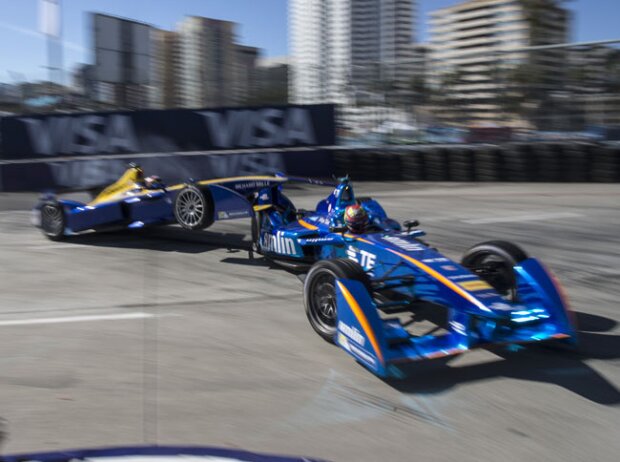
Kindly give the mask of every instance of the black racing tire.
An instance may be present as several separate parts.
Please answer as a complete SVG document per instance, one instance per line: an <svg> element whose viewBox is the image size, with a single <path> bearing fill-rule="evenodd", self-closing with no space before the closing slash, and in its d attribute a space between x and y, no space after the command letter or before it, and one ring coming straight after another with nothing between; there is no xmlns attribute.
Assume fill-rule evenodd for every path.
<svg viewBox="0 0 620 462"><path fill-rule="evenodd" d="M334 343L337 330L336 293L336 278L344 278L359 281L363 283L369 292L371 292L371 283L368 275L358 263L345 259L332 259L319 261L313 265L308 273L304 282L304 296L305 312L312 327L318 335L330 343Z"/></svg>
<svg viewBox="0 0 620 462"><path fill-rule="evenodd" d="M254 213L251 219L251 250L259 254L262 254L262 247L260 241L260 233L262 225L264 218L263 212L254 212Z"/></svg>
<svg viewBox="0 0 620 462"><path fill-rule="evenodd" d="M516 301L517 297L516 290L516 279L513 267L529 257L525 251L515 244L505 241L488 241L475 245L466 251L461 260L461 264L475 273L482 279L488 283L501 294L508 297L511 301Z"/></svg>
<svg viewBox="0 0 620 462"><path fill-rule="evenodd" d="M43 232L49 240L58 241L65 238L66 217L62 205L56 201L46 201L42 203L40 211L41 217L41 221L40 225Z"/></svg>
<svg viewBox="0 0 620 462"><path fill-rule="evenodd" d="M194 185L187 185L176 195L173 206L173 210L176 220L184 229L193 230L198 230L207 228L214 222L214 208L212 196L208 189L201 189Z"/></svg>

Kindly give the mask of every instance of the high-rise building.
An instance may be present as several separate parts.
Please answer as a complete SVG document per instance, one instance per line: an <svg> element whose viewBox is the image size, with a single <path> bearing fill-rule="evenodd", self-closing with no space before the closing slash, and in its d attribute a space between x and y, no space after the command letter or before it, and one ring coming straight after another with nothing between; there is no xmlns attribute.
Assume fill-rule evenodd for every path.
<svg viewBox="0 0 620 462"><path fill-rule="evenodd" d="M234 86L234 105L247 105L252 101L257 91L258 82L257 67L257 62L261 51L255 47L240 45L236 45L236 60Z"/></svg>
<svg viewBox="0 0 620 462"><path fill-rule="evenodd" d="M237 46L235 42L235 23L203 17L189 16L178 24L180 65L179 80L181 91L181 102L183 107L227 106L234 104L234 81L236 72Z"/></svg>
<svg viewBox="0 0 620 462"><path fill-rule="evenodd" d="M415 0L291 0L289 4L289 20L291 47L292 51L290 89L292 102L300 103L332 102L346 104L361 100L384 99L385 95L398 95L406 92L411 78L411 46L415 13Z"/></svg>
<svg viewBox="0 0 620 462"><path fill-rule="evenodd" d="M550 95L561 87L564 77L566 53L563 49L530 49L535 47L569 42L570 13L553 0L542 0L535 2L520 0L468 0L449 7L437 10L431 14L431 68L432 84L438 93L450 96L450 103L445 106L441 115L445 119L460 123L482 123L509 120L520 125L530 125L530 123L506 113L510 104L519 99L525 100L523 89L535 89L541 94ZM530 110L544 117L542 104L538 104L539 108Z"/></svg>
<svg viewBox="0 0 620 462"><path fill-rule="evenodd" d="M97 87L105 90L105 97L101 101L117 107L128 108L146 107L148 101L149 92L147 87L150 83L151 71L151 34L153 27L149 24L100 13L91 13L95 62L93 66L93 78Z"/></svg>
<svg viewBox="0 0 620 462"><path fill-rule="evenodd" d="M567 115L574 128L579 129L590 126L620 126L620 49L612 46L599 45L597 46L576 47L569 49L568 56L567 88L569 92L574 110Z"/></svg>
<svg viewBox="0 0 620 462"><path fill-rule="evenodd" d="M152 44L152 55L150 97L150 104L152 108L160 109L177 107L181 105L180 87L178 79L178 72L180 68L179 45L179 36L176 32L157 29L153 29L151 34Z"/></svg>
<svg viewBox="0 0 620 462"><path fill-rule="evenodd" d="M273 58L264 58L259 60L257 64L257 81L256 92L252 99L252 104L263 105L284 105L288 103L289 85L289 61L288 57L277 57Z"/></svg>

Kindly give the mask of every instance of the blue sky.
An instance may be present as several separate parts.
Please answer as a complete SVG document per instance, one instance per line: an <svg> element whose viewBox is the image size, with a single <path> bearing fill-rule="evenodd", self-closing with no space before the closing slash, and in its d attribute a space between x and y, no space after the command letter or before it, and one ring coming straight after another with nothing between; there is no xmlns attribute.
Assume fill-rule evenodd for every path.
<svg viewBox="0 0 620 462"><path fill-rule="evenodd" d="M184 15L199 15L235 21L240 24L238 32L241 43L263 48L266 56L279 56L288 54L287 33L287 0L62 0L63 5L64 63L66 68L71 69L79 62L90 62L92 58L88 49L90 38L86 11L98 11L142 21L170 30ZM23 75L30 80L45 78L45 43L38 31L38 0L0 0L0 81L8 82ZM567 3L575 13L573 39L580 41L620 38L620 0L574 0ZM422 25L429 11L456 3L456 0L420 0L420 35L424 40L427 28ZM12 78L8 71L13 71Z"/></svg>

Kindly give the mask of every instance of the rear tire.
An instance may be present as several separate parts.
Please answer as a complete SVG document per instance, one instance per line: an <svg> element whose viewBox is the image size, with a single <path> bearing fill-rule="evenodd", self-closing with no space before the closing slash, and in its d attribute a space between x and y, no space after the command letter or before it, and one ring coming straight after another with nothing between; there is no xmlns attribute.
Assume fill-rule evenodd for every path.
<svg viewBox="0 0 620 462"><path fill-rule="evenodd" d="M529 257L518 245L505 241L488 241L476 245L466 251L461 261L462 265L478 275L482 279L487 282L496 290L501 294L506 296L512 301L516 301L517 297L516 290L516 279L513 267Z"/></svg>
<svg viewBox="0 0 620 462"><path fill-rule="evenodd" d="M263 212L255 212L251 219L251 251L258 254L262 254L262 250L260 240L260 236L262 225L264 219Z"/></svg>
<svg viewBox="0 0 620 462"><path fill-rule="evenodd" d="M314 264L308 273L304 283L304 297L305 311L312 328L325 340L334 344L337 328L336 283L337 278L356 280L362 282L370 293L371 287L370 280L367 274L358 263L346 259L333 259L320 261Z"/></svg>
<svg viewBox="0 0 620 462"><path fill-rule="evenodd" d="M184 229L193 230L199 230L209 227L214 221L213 215L214 209L211 193L207 190L202 190L196 186L192 185L188 185L181 190L177 195L174 202L173 209L174 214L177 221Z"/></svg>
<svg viewBox="0 0 620 462"><path fill-rule="evenodd" d="M43 232L50 240L57 241L64 239L65 235L66 219L62 205L56 201L47 201L42 204L40 211L41 215L41 228Z"/></svg>

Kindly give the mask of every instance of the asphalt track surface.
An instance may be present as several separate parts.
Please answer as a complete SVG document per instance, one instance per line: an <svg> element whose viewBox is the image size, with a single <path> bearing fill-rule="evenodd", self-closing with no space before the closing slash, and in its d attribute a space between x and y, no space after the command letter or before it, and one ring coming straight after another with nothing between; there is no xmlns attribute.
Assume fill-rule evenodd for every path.
<svg viewBox="0 0 620 462"><path fill-rule="evenodd" d="M243 220L218 224L203 233L188 233L172 226L140 233L120 233L84 236L61 243L49 242L29 224L28 209L35 199L33 195L0 195L0 416L4 421L4 453L147 443L221 446L342 461L486 460L517 461L617 461L620 446L620 185L464 184L367 184L357 185L358 194L376 196L395 219L419 218L430 242L455 259L469 246L488 239L510 239L549 264L566 287L580 324L580 351L574 353L535 348L516 352L477 350L447 362L418 365L408 380L385 382L369 373L339 349L324 342L310 328L303 310L300 278L260 260L247 258L249 223ZM311 208L328 190L316 187L291 190L290 194L299 207Z"/></svg>

